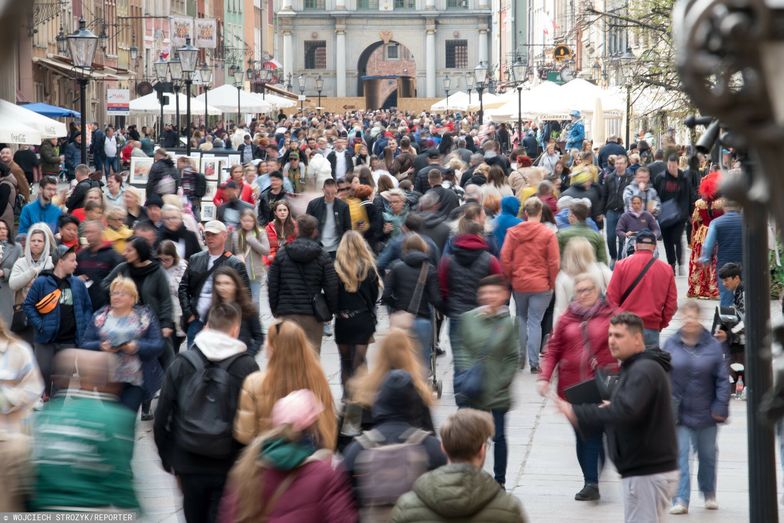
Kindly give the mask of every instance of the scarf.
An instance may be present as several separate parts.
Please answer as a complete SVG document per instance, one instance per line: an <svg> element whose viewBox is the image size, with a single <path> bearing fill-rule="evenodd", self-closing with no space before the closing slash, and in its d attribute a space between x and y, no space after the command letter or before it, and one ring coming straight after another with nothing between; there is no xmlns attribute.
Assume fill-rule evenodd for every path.
<svg viewBox="0 0 784 523"><path fill-rule="evenodd" d="M587 322L595 316L606 304L604 297L600 297L591 307L585 307L580 305L574 301L571 302L568 308L570 312L579 318L584 322Z"/></svg>
<svg viewBox="0 0 784 523"><path fill-rule="evenodd" d="M308 437L296 442L279 437L264 442L260 451L259 458L273 466L276 470L289 471L294 469L299 466L317 450L314 444Z"/></svg>

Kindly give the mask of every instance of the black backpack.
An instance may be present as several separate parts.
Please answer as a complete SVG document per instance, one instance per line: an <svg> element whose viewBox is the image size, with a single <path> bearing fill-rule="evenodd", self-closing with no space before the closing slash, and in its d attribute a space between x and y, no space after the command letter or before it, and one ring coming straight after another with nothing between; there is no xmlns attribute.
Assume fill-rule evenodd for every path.
<svg viewBox="0 0 784 523"><path fill-rule="evenodd" d="M195 347L182 353L183 358L194 368L194 372L186 378L177 395L178 408L174 430L178 446L189 452L214 458L229 457L234 447L233 426L238 403L238 394L232 392L234 379L228 372L233 363L249 353L243 352L219 362L208 361L198 349Z"/></svg>
<svg viewBox="0 0 784 523"><path fill-rule="evenodd" d="M207 183L206 176L202 173L195 173L195 181L194 185L193 196L197 198L202 198L206 194L207 188Z"/></svg>

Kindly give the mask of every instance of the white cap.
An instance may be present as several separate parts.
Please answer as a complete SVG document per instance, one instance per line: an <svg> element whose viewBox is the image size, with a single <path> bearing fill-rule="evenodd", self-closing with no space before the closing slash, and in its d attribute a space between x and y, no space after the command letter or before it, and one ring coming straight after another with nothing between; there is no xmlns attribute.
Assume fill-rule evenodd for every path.
<svg viewBox="0 0 784 523"><path fill-rule="evenodd" d="M206 223L204 227L205 233L211 233L216 234L228 231L224 223L216 220L211 220Z"/></svg>

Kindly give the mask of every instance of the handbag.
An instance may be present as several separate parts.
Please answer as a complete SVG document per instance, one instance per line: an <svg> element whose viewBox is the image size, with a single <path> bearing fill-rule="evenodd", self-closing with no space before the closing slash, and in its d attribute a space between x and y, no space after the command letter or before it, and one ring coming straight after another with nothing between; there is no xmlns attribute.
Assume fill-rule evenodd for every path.
<svg viewBox="0 0 784 523"><path fill-rule="evenodd" d="M666 228L678 222L681 218L681 211L675 198L673 198L666 201L662 202L660 212L658 218L660 228Z"/></svg>
<svg viewBox="0 0 784 523"><path fill-rule="evenodd" d="M26 331L29 327L29 321L23 308L23 300L21 291L17 291L15 298L15 303L13 307L13 314L10 328L12 332L19 333Z"/></svg>
<svg viewBox="0 0 784 523"><path fill-rule="evenodd" d="M325 323L332 320L332 314L326 301L324 294L319 290L314 293L311 288L300 264L296 262L293 262L299 272L307 288L307 292L311 295L311 303L313 314L318 321Z"/></svg>
<svg viewBox="0 0 784 523"><path fill-rule="evenodd" d="M390 328L398 328L406 330L410 330L413 326L415 317L420 305L423 293L429 267L429 263L423 262L412 297L407 310L400 310L390 314Z"/></svg>
<svg viewBox="0 0 784 523"><path fill-rule="evenodd" d="M454 377L454 390L456 398L462 404L478 400L482 395L485 373L485 361L490 352L497 341L503 329L494 329L485 347L485 349L480 355L478 360L469 368L463 371L456 373Z"/></svg>

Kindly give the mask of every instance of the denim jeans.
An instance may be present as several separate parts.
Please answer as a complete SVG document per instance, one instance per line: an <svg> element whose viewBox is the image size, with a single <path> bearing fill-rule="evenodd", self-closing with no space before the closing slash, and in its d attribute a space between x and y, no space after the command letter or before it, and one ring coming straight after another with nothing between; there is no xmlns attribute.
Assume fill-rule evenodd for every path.
<svg viewBox="0 0 784 523"><path fill-rule="evenodd" d="M576 443L576 453L584 478L584 483L598 484L600 470L605 461L605 454L603 442L603 433L594 434L585 438L575 429Z"/></svg>
<svg viewBox="0 0 784 523"><path fill-rule="evenodd" d="M494 426L493 447L494 445L494 478L500 485L505 485L506 481L507 455L508 457L507 444L505 434L505 418L507 410L494 409L491 412L493 418Z"/></svg>
<svg viewBox="0 0 784 523"><path fill-rule="evenodd" d="M261 306L260 302L261 292L263 281L261 280L251 280L250 283L250 289L253 303L260 312Z"/></svg>
<svg viewBox="0 0 784 523"><path fill-rule="evenodd" d="M456 364L457 356L460 352L462 343L461 337L459 332L460 316L449 317L449 333L450 345L453 356L453 369L457 371Z"/></svg>
<svg viewBox="0 0 784 523"><path fill-rule="evenodd" d="M659 346L660 338L660 331L653 329L648 329L643 329L644 341L646 349L651 349Z"/></svg>
<svg viewBox="0 0 784 523"><path fill-rule="evenodd" d="M103 165L105 176L107 180L112 171L116 173L120 172L119 157L108 158L108 157L104 159Z"/></svg>
<svg viewBox="0 0 784 523"><path fill-rule="evenodd" d="M526 350L530 367L539 367L539 353L541 345L542 332L541 325L543 317L550 303L554 291L548 291L535 293L531 292L521 292L515 291L514 294L518 323L520 344L521 360L525 361Z"/></svg>
<svg viewBox="0 0 784 523"><path fill-rule="evenodd" d="M716 487L716 473L717 449L716 442L718 429L716 425L697 429L690 428L678 425L676 429L678 443L680 476L678 490L676 495L675 502L679 501L688 507L690 498L690 458L692 447L696 451L699 463L698 474L698 485L701 492L707 497L715 497Z"/></svg>
<svg viewBox="0 0 784 523"><path fill-rule="evenodd" d="M416 317L413 324L413 328L414 334L419 342L421 347L425 368L430 370L431 364L430 365L433 335L433 325L430 318Z"/></svg>
<svg viewBox="0 0 784 523"><path fill-rule="evenodd" d="M187 337L187 345L186 350L191 348L192 344L193 346L195 336L203 329L204 325L199 319L197 319L188 324L186 333Z"/></svg>
<svg viewBox="0 0 784 523"><path fill-rule="evenodd" d="M609 255L612 260L617 260L623 257L619 255L625 243L619 239L616 232L617 225L622 213L617 211L607 210L605 214L605 231L607 240Z"/></svg>
<svg viewBox="0 0 784 523"><path fill-rule="evenodd" d="M720 296L720 307L732 307L734 304L734 292L729 290L723 284L721 279L717 275L718 288Z"/></svg>

